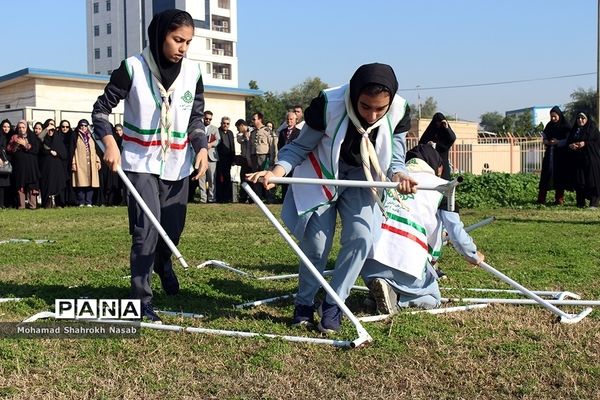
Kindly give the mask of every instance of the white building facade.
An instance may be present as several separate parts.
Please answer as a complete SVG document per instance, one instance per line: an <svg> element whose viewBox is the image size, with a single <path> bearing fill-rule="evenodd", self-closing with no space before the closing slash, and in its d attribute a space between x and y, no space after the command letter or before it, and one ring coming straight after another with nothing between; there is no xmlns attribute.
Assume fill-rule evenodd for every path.
<svg viewBox="0 0 600 400"><path fill-rule="evenodd" d="M198 61L202 66L204 85L211 85L238 88L237 32L237 0L86 0L87 40L87 65L89 74L109 74L118 67L123 59L141 52L148 44L147 29L154 15L166 9L176 8L188 11L194 20L195 28L194 37L187 54L187 58Z"/></svg>

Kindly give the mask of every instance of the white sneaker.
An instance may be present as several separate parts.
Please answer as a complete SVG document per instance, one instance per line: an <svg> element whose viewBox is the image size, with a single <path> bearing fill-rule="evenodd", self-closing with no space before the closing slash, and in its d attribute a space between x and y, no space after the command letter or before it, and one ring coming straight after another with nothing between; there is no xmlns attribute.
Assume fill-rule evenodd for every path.
<svg viewBox="0 0 600 400"><path fill-rule="evenodd" d="M398 305L398 298L396 293L390 285L382 278L376 278L370 283L369 287L375 300L377 309L380 314L387 314L391 315L397 313L399 308Z"/></svg>

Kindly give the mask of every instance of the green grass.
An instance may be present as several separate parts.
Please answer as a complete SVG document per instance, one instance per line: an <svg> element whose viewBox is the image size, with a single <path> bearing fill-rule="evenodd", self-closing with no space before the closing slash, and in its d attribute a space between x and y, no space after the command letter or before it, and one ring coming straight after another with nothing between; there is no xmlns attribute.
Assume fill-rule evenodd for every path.
<svg viewBox="0 0 600 400"><path fill-rule="evenodd" d="M310 398L513 399L597 399L600 388L600 313L596 311L578 325L560 325L551 314L537 306L491 306L483 310L437 316L399 314L390 321L364 324L375 341L362 348L351 350L261 338L250 339L144 330L139 339L0 339L0 398L176 398L253 399ZM297 281L256 281L216 268L195 269L196 264L215 258L259 276L297 272L297 257L256 207L249 205L191 205L179 249L192 268L187 272L177 269L182 288L180 295L167 298L154 279L155 301L160 308L200 313L206 318L194 321L165 316L166 322L209 328L318 337L318 333L289 327L293 307L290 300L246 310L234 309L235 304L294 292ZM0 297L25 297L21 303L0 303L0 321L19 321L40 311L53 309L55 298L114 298L129 296L128 266L129 244L126 209L119 208L0 211L0 240L12 238L49 239L54 243L0 243ZM472 233L487 262L532 290L573 290L587 299L600 299L600 211L542 207L537 208L461 210L466 225L494 215L497 221ZM502 282L463 261L451 248L445 248L440 265L450 276L441 286L507 288ZM357 292L347 302L360 315L366 312L361 306L365 293ZM347 319L337 339L354 339L357 333ZM472 292L446 292L442 294L475 296ZM277 214L280 206L269 206Z"/></svg>

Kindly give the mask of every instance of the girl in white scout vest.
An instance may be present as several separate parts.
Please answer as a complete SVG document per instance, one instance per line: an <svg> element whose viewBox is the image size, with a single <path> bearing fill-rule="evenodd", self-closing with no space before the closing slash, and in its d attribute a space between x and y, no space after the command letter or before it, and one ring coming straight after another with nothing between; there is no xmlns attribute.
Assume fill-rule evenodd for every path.
<svg viewBox="0 0 600 400"><path fill-rule="evenodd" d="M298 138L281 149L277 163L271 171L262 171L249 175L248 179L255 182L263 176L266 189L272 188L268 178L284 176L294 169L293 177L324 178L358 180L374 180L373 171L377 171L375 179L379 180L389 178L398 183L399 192L406 193L415 191L416 182L404 174L405 137L410 125L409 107L405 99L396 94L399 86L391 66L375 63L361 66L354 74L349 84L326 90L311 102L305 113L305 124ZM337 258L331 286L342 299L346 299L372 247L373 241L372 231L374 217L376 201L372 189L366 188L319 186L306 186L298 188L291 184L284 199L282 218L287 226L300 242L300 247L321 273L326 266L335 231L336 217L339 212L342 224L341 247ZM320 286L308 269L301 264L298 290L293 325L314 325L314 298ZM321 304L321 319L317 329L323 332L339 331L342 313L338 305L328 295ZM379 159L371 164L373 157Z"/></svg>
<svg viewBox="0 0 600 400"><path fill-rule="evenodd" d="M155 14L148 28L149 46L140 54L126 59L111 75L110 81L94 106L92 117L96 135L101 138L106 147L104 160L113 171L120 165L173 242L178 244L185 222L190 175L195 169L199 172L191 179L197 179L205 173L207 166L207 144L202 120L204 109L203 83L199 64L184 57L194 33L194 21L188 12L174 9ZM153 308L150 280L153 269L158 275L166 294L173 295L179 292L179 284L171 263L171 252L131 195L128 202L129 223L132 240L130 260L132 297L141 299L143 316L156 324L161 322ZM113 137L108 117L114 107L125 99L122 155Z"/></svg>
<svg viewBox="0 0 600 400"><path fill-rule="evenodd" d="M361 273L381 314L392 314L398 311L399 307L418 307L427 309L439 307L441 297L437 281L438 277L433 266L440 254L443 238L441 229L446 228L449 240L457 251L470 263L477 264L484 260L483 254L479 253L472 239L465 230L457 212L447 211L439 207L443 195L436 191L418 191L415 195L404 196L402 207L394 198L388 197L386 201L386 218L379 218L378 229L375 229L375 242L372 253L366 261ZM429 186L446 185L446 180L442 179L444 159L431 144L421 144L407 152L406 165L410 175L420 183Z"/></svg>

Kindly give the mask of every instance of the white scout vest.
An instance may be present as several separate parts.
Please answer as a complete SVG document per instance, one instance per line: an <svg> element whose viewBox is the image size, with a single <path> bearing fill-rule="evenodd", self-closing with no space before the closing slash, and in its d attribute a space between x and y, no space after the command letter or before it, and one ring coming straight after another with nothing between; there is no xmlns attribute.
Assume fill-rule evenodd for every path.
<svg viewBox="0 0 600 400"><path fill-rule="evenodd" d="M295 168L293 177L328 179L338 179L338 171L341 148L349 123L349 119L346 110L344 97L346 90L349 90L349 83L341 86L322 91L326 98L325 122L326 126L325 133L319 144L300 165ZM404 116L406 108L406 100L395 93L390 109L384 117L385 121L379 126L376 141L374 148L378 156L380 166L382 171L386 172L390 166L392 157L392 138L394 129ZM301 189L297 186L293 191L296 207L299 215L315 210L319 207L333 202L337 199L338 193L337 188L332 186L302 185Z"/></svg>
<svg viewBox="0 0 600 400"><path fill-rule="evenodd" d="M443 195L437 191L425 190L418 190L416 194L400 195L409 210L404 209L393 197L387 195L384 202L385 208L385 219L382 215L378 231L376 231L372 258L391 268L397 269L418 279L423 279L427 262L431 260L430 250L436 246L440 235L441 222L437 218L437 210ZM436 186L447 183L447 181L435 176L433 171L423 160L413 159L406 163L411 175L419 184Z"/></svg>
<svg viewBox="0 0 600 400"><path fill-rule="evenodd" d="M152 74L145 60L141 55L136 55L125 60L132 83L128 96L125 100L124 113L124 127L122 157L122 169L126 171L159 175L161 179L172 181L180 180L190 175L193 169L194 152L188 139L187 130L194 100L197 82L201 74L199 65L191 60L183 59L180 73L171 87L174 88L170 103L171 120L173 125L169 148L164 157L162 152L160 126L161 103L160 92L156 84L156 79Z"/></svg>

